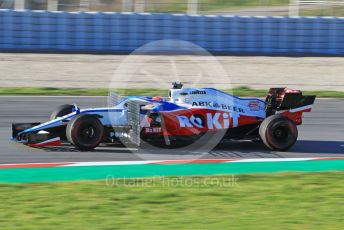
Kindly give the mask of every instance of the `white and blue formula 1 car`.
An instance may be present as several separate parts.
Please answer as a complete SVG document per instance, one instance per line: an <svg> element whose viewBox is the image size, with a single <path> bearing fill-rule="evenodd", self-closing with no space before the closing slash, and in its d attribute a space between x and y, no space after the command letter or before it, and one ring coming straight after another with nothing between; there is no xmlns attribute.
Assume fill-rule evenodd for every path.
<svg viewBox="0 0 344 230"><path fill-rule="evenodd" d="M42 123L16 123L12 125L12 140L25 144L32 147L55 146L64 143L70 143L78 149L86 151L92 150L102 143L110 143L127 141L139 145L143 143L150 143L165 147L183 142L192 143L206 133L224 132L222 139L239 140L261 140L269 149L283 151L288 149L294 145L298 136L297 125L302 124L302 113L311 111L316 96L303 96L301 91L284 88L271 88L265 101L255 98L240 98L212 88L182 88L182 84L174 83L173 88L169 90L169 98L136 96L122 97L112 94L112 104L109 108L80 109L75 105L61 105L53 112L49 121Z"/></svg>

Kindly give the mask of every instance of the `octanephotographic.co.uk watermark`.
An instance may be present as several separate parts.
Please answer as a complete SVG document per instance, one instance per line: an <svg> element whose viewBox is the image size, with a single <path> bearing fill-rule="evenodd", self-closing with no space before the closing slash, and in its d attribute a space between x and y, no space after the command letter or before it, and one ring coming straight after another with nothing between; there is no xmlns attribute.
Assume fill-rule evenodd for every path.
<svg viewBox="0 0 344 230"><path fill-rule="evenodd" d="M145 160L154 160L157 154L164 155L164 159L172 160L189 159L191 154L193 159L202 157L209 153L223 138L226 134L227 128L219 129L215 132L202 130L202 134L196 133L197 138L191 138L182 143L171 140L168 136L163 136L163 141L159 142L155 136L146 134L150 138L142 138L141 131L155 133L152 129L140 129L147 126L147 119L154 108L158 111L172 104L178 105L184 108L188 104L192 105L190 101L195 100L202 104L221 101L221 93L215 91L211 95L207 94L199 97L204 88L212 88L228 90L232 89L230 75L219 60L205 49L198 45L187 41L171 39L163 39L150 42L138 48L123 59L121 63L117 66L109 85L108 107L113 107L132 94L132 89L144 89L151 99L156 98L161 102L153 101L147 102L147 98L143 99L142 106L138 107L136 102L124 104L128 109L132 128L130 133L123 133L122 123L118 117L110 114L114 111L109 110L109 119L113 127L120 127L115 129L114 135L133 153L139 158ZM177 123L164 121L174 120L174 113L165 113L155 118L154 122L161 126L161 130L175 131L181 128ZM184 124L200 126L205 120L196 110L188 109L181 119L184 119ZM190 93L181 92L172 96L171 89L182 87L184 84L184 89L189 89ZM234 97L226 97L226 104L233 104ZM138 108L146 107L140 111L141 116L136 116ZM115 92L120 88L122 96ZM174 85L170 84L173 82L180 84ZM166 123L170 124L167 129Z"/></svg>
<svg viewBox="0 0 344 230"><path fill-rule="evenodd" d="M219 187L239 187L239 182L238 184L239 178L235 175L231 175L224 177L175 177L155 176L147 178L136 178L120 177L116 177L112 175L107 175L105 181L105 185L111 187L131 187L135 188L152 187L173 187L196 188Z"/></svg>

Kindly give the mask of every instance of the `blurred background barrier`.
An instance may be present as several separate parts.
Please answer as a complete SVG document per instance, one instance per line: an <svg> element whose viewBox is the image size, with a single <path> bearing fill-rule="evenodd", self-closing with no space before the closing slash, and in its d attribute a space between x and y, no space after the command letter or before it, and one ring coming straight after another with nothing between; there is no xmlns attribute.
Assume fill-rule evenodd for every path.
<svg viewBox="0 0 344 230"><path fill-rule="evenodd" d="M160 13L126 13L104 12L23 11L13 10L0 10L0 49L8 51L35 51L89 53L87 52L110 53L130 52L149 42L164 39L176 39L188 41L198 45L211 52L227 54L234 53L253 54L340 55L344 55L344 18L328 17L314 17L248 16L210 15L206 16L196 15ZM172 47L168 40L160 44L161 52L175 51L180 52L188 52L188 47Z"/></svg>
<svg viewBox="0 0 344 230"><path fill-rule="evenodd" d="M0 0L0 9L22 9L39 10L62 11L90 11L113 12L136 12L181 13L207 15L229 15L252 16L338 16L344 16L344 0Z"/></svg>

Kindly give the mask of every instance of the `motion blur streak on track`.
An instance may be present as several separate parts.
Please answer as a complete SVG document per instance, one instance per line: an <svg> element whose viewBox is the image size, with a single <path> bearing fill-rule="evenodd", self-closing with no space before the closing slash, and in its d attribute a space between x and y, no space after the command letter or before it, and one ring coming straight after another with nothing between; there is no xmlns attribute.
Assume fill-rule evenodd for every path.
<svg viewBox="0 0 344 230"><path fill-rule="evenodd" d="M61 148L35 149L19 144L13 143L9 141L11 133L11 123L16 122L29 122L44 121L48 119L52 110L57 106L61 104L72 103L77 103L81 108L90 107L99 107L106 106L106 97L52 97L2 96L0 100L0 163L61 162L109 161L136 160L143 160L123 147L100 147L91 152L79 152L68 146ZM253 158L320 157L335 157L344 156L344 100L334 99L317 99L313 112L305 114L304 124L299 127L299 140L295 146L288 152L272 152L266 149L263 144L250 142L229 142L220 145L208 154L202 156L202 158ZM174 152L170 154L150 153L144 154L144 160L185 159L193 159L201 157L195 152L184 152L182 153Z"/></svg>

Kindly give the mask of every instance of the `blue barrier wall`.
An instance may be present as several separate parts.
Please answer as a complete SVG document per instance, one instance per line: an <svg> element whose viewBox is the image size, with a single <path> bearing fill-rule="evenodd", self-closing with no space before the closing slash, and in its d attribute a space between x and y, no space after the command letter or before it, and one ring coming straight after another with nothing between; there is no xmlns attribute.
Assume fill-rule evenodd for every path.
<svg viewBox="0 0 344 230"><path fill-rule="evenodd" d="M111 53L124 52L130 52L149 42L162 39L179 39L194 43L214 53L253 53L276 54L316 54L344 55L344 18L326 17L301 17L297 18L279 17L250 17L228 16L195 16L179 14L119 13L71 12L25 11L0 10L0 49L12 51L25 50L59 52L107 52ZM165 48L168 50L168 43Z"/></svg>

